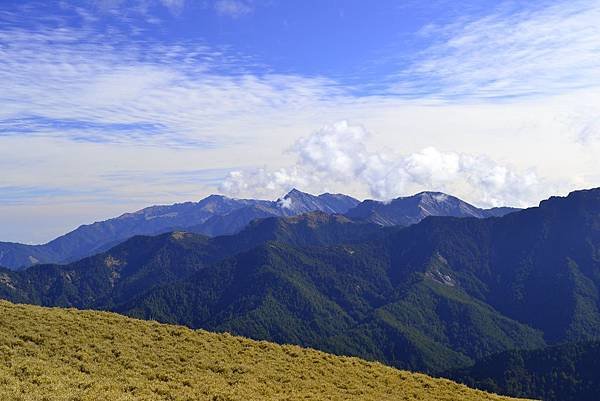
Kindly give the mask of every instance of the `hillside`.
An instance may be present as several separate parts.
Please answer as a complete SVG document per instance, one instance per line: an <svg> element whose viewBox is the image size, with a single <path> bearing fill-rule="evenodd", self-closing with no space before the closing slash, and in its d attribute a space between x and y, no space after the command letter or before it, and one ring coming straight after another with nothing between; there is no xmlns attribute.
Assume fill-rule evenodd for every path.
<svg viewBox="0 0 600 401"><path fill-rule="evenodd" d="M446 373L445 376L465 383L470 386L509 395L539 398L548 401L596 401L600 392L600 342L584 342L553 346L535 350L520 350L508 351L494 355L479 361L471 367Z"/></svg>
<svg viewBox="0 0 600 401"><path fill-rule="evenodd" d="M544 346L542 333L506 317L457 288L446 286L432 278L415 273L399 286L393 282L394 271L390 271L389 252L384 246L372 244L343 245L325 248L299 248L277 242L270 242L191 275L188 279L156 288L124 305L117 307L116 311L137 317L217 331L226 331L257 339L308 346L339 354L352 355L379 360L403 369L435 372L459 366L466 366L476 359L507 349Z"/></svg>
<svg viewBox="0 0 600 401"><path fill-rule="evenodd" d="M433 379L424 375L405 372L355 358L339 357L308 349L254 341L229 335L190 330L186 328L136 320L108 313L44 308L11 304L3 301L0 306L0 400L108 400L112 401L129 400L244 400L358 400L497 401L510 399L474 390L443 379Z"/></svg>
<svg viewBox="0 0 600 401"><path fill-rule="evenodd" d="M368 223L355 223L342 216L316 212L294 217L258 219L236 235L211 238L196 234L180 232L168 233L152 237L136 236L104 252L67 265L37 265L21 271L12 271L0 267L0 298L21 302L52 306L61 306L100 309L112 309L124 302L128 302L156 286L187 279L190 275L226 258L274 240L284 243L306 246L331 245L341 243L352 243L369 238L377 238L383 235L381 227Z"/></svg>

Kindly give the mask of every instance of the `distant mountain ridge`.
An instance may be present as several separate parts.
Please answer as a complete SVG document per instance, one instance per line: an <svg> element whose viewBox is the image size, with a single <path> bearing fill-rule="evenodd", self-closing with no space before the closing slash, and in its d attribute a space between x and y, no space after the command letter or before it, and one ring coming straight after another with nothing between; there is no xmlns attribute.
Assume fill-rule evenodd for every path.
<svg viewBox="0 0 600 401"><path fill-rule="evenodd" d="M118 217L82 226L43 245L32 245L4 242L0 242L0 265L15 269L41 263L68 263L109 249L113 246L136 235L157 235L162 233L181 229L212 236L231 234L239 231L253 219L275 216L291 216L312 211L322 211L328 213L343 213L360 202L350 196L339 194L323 194L316 196L304 193L294 189L280 199L273 201L250 199L235 199L220 195L211 195L197 202L188 202L170 205L153 206L131 213L126 213Z"/></svg>
<svg viewBox="0 0 600 401"><path fill-rule="evenodd" d="M406 197L400 197L387 202L371 200L366 200L347 212L346 216L358 220L368 221L386 226L400 225L405 226L417 223L426 217L431 216L474 217L478 218L497 217L519 210L515 208L504 207L488 209L478 208L453 196L438 192L422 192L415 195Z"/></svg>
<svg viewBox="0 0 600 401"><path fill-rule="evenodd" d="M342 214L359 204L358 200L346 195L325 193L317 196L302 192L297 189L293 189L284 196L274 201L257 201L232 210L224 214L216 214L200 224L182 227L188 231L211 236L226 235L237 233L244 228L247 224L256 219L270 217L288 217L316 211L332 214Z"/></svg>
<svg viewBox="0 0 600 401"><path fill-rule="evenodd" d="M270 217L288 217L316 211L332 214L342 214L351 219L387 226L399 225L404 226L414 224L429 216L475 217L480 218L503 215L518 210L510 208L480 209L455 197L437 192L423 192L413 196L397 198L389 202L369 200L361 202L347 195L326 193L316 196L293 189L288 194L274 201L251 199L235 199L220 195L211 195L197 202L188 202L170 205L153 206L131 213L126 213L118 217L82 226L43 245L32 245L4 242L0 242L0 265L13 269L46 263L69 263L107 250L121 242L136 235L154 235L177 230L182 230L210 236L229 235L239 232L253 220Z"/></svg>

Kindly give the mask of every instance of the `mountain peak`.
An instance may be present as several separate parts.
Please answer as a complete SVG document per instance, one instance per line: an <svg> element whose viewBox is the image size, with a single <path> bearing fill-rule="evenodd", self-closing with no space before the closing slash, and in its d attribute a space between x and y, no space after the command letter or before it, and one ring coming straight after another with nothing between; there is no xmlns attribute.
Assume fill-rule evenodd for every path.
<svg viewBox="0 0 600 401"><path fill-rule="evenodd" d="M308 193L303 192L295 188L293 188L282 198L285 199L290 198L303 197L308 196L312 197L315 196Z"/></svg>
<svg viewBox="0 0 600 401"><path fill-rule="evenodd" d="M230 199L230 198L224 195L216 194L211 194L204 198L199 201L199 202L206 201L217 200Z"/></svg>
<svg viewBox="0 0 600 401"><path fill-rule="evenodd" d="M404 226L414 224L429 216L475 217L480 218L495 216L501 216L515 210L507 208L488 210L478 208L458 198L441 192L431 191L423 191L411 196L399 197L388 202L372 201L365 201L356 207L348 211L346 215L351 218L369 221L386 226L395 225L400 225Z"/></svg>
<svg viewBox="0 0 600 401"><path fill-rule="evenodd" d="M447 199L453 197L449 195L442 192L432 191L422 191L412 196L415 197L425 197L432 198L439 201L443 201Z"/></svg>
<svg viewBox="0 0 600 401"><path fill-rule="evenodd" d="M359 203L359 201L346 195L337 194L322 194L317 196L301 191L294 187L284 196L276 201L277 205L285 216L289 216L299 214L315 211L320 211L328 213L344 213Z"/></svg>

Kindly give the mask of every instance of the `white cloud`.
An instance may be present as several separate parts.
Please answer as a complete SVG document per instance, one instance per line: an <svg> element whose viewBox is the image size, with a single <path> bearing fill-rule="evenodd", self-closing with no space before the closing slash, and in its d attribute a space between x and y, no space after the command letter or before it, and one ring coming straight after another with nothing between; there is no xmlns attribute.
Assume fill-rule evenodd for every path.
<svg viewBox="0 0 600 401"><path fill-rule="evenodd" d="M244 15L251 13L253 9L252 9L251 5L247 2L236 0L217 0L214 6L216 11L219 15L226 16L234 18L238 18Z"/></svg>
<svg viewBox="0 0 600 401"><path fill-rule="evenodd" d="M176 14L180 13L183 9L185 5L186 0L160 0L165 7L166 7L174 13Z"/></svg>
<svg viewBox="0 0 600 401"><path fill-rule="evenodd" d="M155 23L160 23L160 19L154 15L150 10L158 4L166 8L174 15L179 15L184 9L186 5L186 0L93 0L86 2L72 2L60 1L60 8L73 10L88 22L96 20L98 14L108 14L112 17L124 22L133 23L136 18L142 17L146 22Z"/></svg>
<svg viewBox="0 0 600 401"><path fill-rule="evenodd" d="M422 35L435 43L418 55L415 65L402 75L409 82L397 87L400 92L413 90L418 86L434 92L436 97L464 96L482 98L525 96L535 96L563 93L584 88L598 87L600 83L600 23L600 0L575 0L569 1L552 2L548 5L523 7L515 3L501 3L496 12L476 19L472 18L442 26L429 25L422 30Z"/></svg>
<svg viewBox="0 0 600 401"><path fill-rule="evenodd" d="M0 81L12 83L5 86L1 94L0 127L8 134L16 119L42 117L55 125L81 123L80 131L74 133L77 139L140 143L140 137L123 126L113 131L110 124L153 125L157 129L145 138L145 145L185 147L208 143L217 146L241 140L244 135L239 132L222 133L223 121L255 115L267 115L271 113L288 113L317 104L327 98L330 103L336 100L337 92L326 79L289 75L265 74L257 76L243 70L248 63L240 57L230 57L220 51L201 45L180 44L168 46L162 45L150 46L142 42L123 45L118 34L108 37L95 35L89 32L58 28L51 30L25 31L16 29L0 31ZM72 137L73 131L44 129L19 134ZM105 132L101 135L88 127L101 124Z"/></svg>
<svg viewBox="0 0 600 401"><path fill-rule="evenodd" d="M285 167L273 170L265 168L253 168L231 171L219 186L219 191L232 196L251 196L259 198L273 199L287 192L294 187L303 188L307 188L314 185L314 177L307 176L303 170L294 166L289 168Z"/></svg>
<svg viewBox="0 0 600 401"><path fill-rule="evenodd" d="M349 125L347 121L341 121L331 125L326 125L308 137L301 138L292 146L292 151L297 155L299 164L303 166L309 166L313 169L336 179L343 180L360 175L365 167L367 157L365 142L368 134L363 127Z"/></svg>
<svg viewBox="0 0 600 401"><path fill-rule="evenodd" d="M588 105L584 102L581 102L579 106L578 110L566 114L565 118L565 122L572 132L572 136L574 140L584 146L590 146L600 142L600 104Z"/></svg>
<svg viewBox="0 0 600 401"><path fill-rule="evenodd" d="M282 198L277 202L279 207L287 209L291 209L293 205L292 205L293 203L292 198Z"/></svg>
<svg viewBox="0 0 600 401"><path fill-rule="evenodd" d="M324 127L305 138L301 138L292 146L291 151L296 157L296 163L289 167L283 167L272 171L265 168L232 171L220 187L223 192L237 196L273 196L295 187L308 189L333 187L340 188L360 185L368 188L369 193L376 198L386 200L420 190L440 190L477 200L479 204L486 206L512 205L517 206L528 206L541 192L540 181L533 171L521 172L499 163L486 156L443 152L433 147L429 147L417 152L405 155L382 152L372 152L367 149L368 132L362 127L343 121Z"/></svg>

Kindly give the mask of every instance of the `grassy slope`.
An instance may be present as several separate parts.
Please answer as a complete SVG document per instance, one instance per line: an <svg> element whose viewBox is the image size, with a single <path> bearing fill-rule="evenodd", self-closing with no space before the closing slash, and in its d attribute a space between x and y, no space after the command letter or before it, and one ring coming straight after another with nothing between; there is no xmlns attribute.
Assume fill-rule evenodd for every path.
<svg viewBox="0 0 600 401"><path fill-rule="evenodd" d="M0 400L82 401L87 400L245 400L352 400L505 400L509 399L470 389L444 379L433 379L424 375L405 372L355 358L339 357L295 346L281 346L266 342L258 342L238 337L131 319L110 313L46 308L13 304L0 300Z"/></svg>

